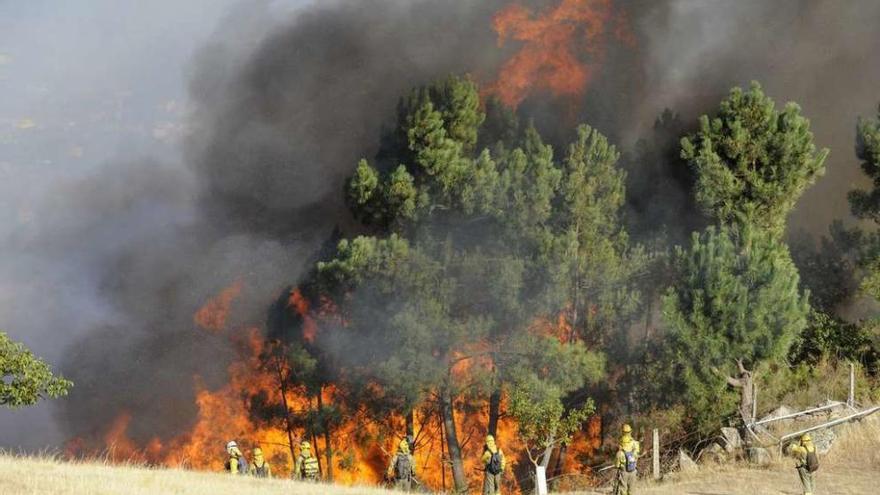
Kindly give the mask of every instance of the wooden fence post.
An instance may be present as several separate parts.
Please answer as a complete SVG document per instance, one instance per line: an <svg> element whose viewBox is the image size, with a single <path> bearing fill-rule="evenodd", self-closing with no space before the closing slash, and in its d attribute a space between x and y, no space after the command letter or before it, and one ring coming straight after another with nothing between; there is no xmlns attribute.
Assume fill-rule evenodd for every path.
<svg viewBox="0 0 880 495"><path fill-rule="evenodd" d="M653 476L654 480L660 480L660 460L659 437L659 432L657 428L653 428L653 443L652 447L653 459Z"/></svg>
<svg viewBox="0 0 880 495"><path fill-rule="evenodd" d="M850 408L854 408L855 381L854 364L850 362L849 385L849 393L848 397L847 404Z"/></svg>

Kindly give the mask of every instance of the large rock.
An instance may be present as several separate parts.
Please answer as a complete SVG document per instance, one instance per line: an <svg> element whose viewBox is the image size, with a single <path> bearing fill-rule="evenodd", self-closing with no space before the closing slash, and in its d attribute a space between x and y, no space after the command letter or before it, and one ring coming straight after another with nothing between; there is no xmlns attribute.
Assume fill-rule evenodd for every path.
<svg viewBox="0 0 880 495"><path fill-rule="evenodd" d="M830 400L827 400L814 407L834 406L828 409L809 415L815 418L824 418L828 420L839 419L846 411L846 405Z"/></svg>
<svg viewBox="0 0 880 495"><path fill-rule="evenodd" d="M727 462L728 456L724 448L714 441L711 445L701 451L698 458L701 463L711 463L722 464Z"/></svg>
<svg viewBox="0 0 880 495"><path fill-rule="evenodd" d="M782 417L791 414L795 412L794 410L784 405L782 405L772 411L761 419L761 421ZM794 419L786 419L765 424L765 426L775 425L777 424L786 425L790 424Z"/></svg>
<svg viewBox="0 0 880 495"><path fill-rule="evenodd" d="M679 468L681 472L690 472L697 471L698 467L695 461L686 453L680 449L679 454L678 460Z"/></svg>
<svg viewBox="0 0 880 495"><path fill-rule="evenodd" d="M763 467L769 466L771 463L771 457L769 452L766 448L756 447L751 447L747 449L747 457L750 464L752 464Z"/></svg>
<svg viewBox="0 0 880 495"><path fill-rule="evenodd" d="M836 438L836 435L832 429L827 428L825 429L812 432L811 433L812 440L818 454L823 455L827 454L831 449Z"/></svg>
<svg viewBox="0 0 880 495"><path fill-rule="evenodd" d="M743 442L738 430L736 428L724 427L721 430L721 435L724 442L724 449L729 454L734 454L743 447Z"/></svg>

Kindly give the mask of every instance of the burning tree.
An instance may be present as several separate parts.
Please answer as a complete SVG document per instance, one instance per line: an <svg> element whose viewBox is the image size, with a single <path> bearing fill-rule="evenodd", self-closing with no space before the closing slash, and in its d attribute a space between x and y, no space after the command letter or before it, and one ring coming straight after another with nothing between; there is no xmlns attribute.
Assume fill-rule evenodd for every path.
<svg viewBox="0 0 880 495"><path fill-rule="evenodd" d="M633 295L624 288L631 272L621 268L628 256L625 236L615 220L623 199L622 173L615 169L616 151L596 130L581 128L564 166L554 161L553 150L531 126L520 134L514 118L496 119L483 137L479 135L485 118L476 86L466 78L451 78L415 91L401 102L398 123L376 167L362 160L348 184L348 201L352 211L374 234L340 242L332 259L318 264L318 284L338 303L344 323L334 344L335 355L367 383L377 384L404 416L425 402L440 416L456 489L465 489L467 482L457 415L467 411L473 401L488 401L487 432L497 430L505 388L553 391L547 400L561 407L565 395L602 376L602 354L588 350L588 342L601 345L605 339L589 329L608 329L611 310L633 302ZM539 315L555 315L567 310L575 332L562 332L533 323ZM491 149L476 150L477 142L490 142ZM542 461L549 462L550 448Z"/></svg>

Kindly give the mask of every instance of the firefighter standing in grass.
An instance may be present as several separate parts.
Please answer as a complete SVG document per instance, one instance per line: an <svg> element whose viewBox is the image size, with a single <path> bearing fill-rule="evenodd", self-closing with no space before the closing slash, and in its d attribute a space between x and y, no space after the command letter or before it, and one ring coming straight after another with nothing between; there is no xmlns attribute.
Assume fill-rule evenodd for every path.
<svg viewBox="0 0 880 495"><path fill-rule="evenodd" d="M502 475L506 467L506 463L503 452L496 444L494 436L488 435L486 438L483 453L481 459L485 472L482 495L490 495L501 494Z"/></svg>
<svg viewBox="0 0 880 495"><path fill-rule="evenodd" d="M818 468L818 459L815 447L809 434L804 434L801 438L799 443L793 444L789 447L789 454L793 456L797 461L796 468L798 472L800 480L803 486L803 491L804 495L812 495L814 486L813 477L814 473Z"/></svg>
<svg viewBox="0 0 880 495"><path fill-rule="evenodd" d="M637 480L637 463L640 453L640 444L632 438L632 429L630 425L624 424L622 428L622 435L620 439L619 446L616 456L617 478L617 494L622 495L634 495L635 491L635 484Z"/></svg>
<svg viewBox="0 0 880 495"><path fill-rule="evenodd" d="M407 491L411 490L415 476L415 466L414 459L410 451L410 445L408 439L404 439L399 442L397 453L392 457L386 473L388 478L393 481L395 489Z"/></svg>
<svg viewBox="0 0 880 495"><path fill-rule="evenodd" d="M307 481L317 481L319 473L319 464L318 460L311 452L310 442L304 441L300 445L300 453L295 462L295 466L293 476L294 480Z"/></svg>
<svg viewBox="0 0 880 495"><path fill-rule="evenodd" d="M258 447L253 449L253 461L250 467L250 475L261 478L271 478L271 468L269 463L264 459L262 448Z"/></svg>
<svg viewBox="0 0 880 495"><path fill-rule="evenodd" d="M225 470L232 474L247 475L248 471L247 463L240 449L235 441L229 441L226 446L226 450L228 455L228 459L225 463Z"/></svg>

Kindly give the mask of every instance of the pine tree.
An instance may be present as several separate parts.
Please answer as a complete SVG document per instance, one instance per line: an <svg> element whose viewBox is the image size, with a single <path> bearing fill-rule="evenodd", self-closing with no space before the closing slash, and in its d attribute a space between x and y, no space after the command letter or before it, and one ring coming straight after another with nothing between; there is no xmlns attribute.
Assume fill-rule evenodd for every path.
<svg viewBox="0 0 880 495"><path fill-rule="evenodd" d="M717 427L733 407L735 400L726 387L743 385L730 375L744 375L746 365L753 369L768 361L783 361L790 347L804 327L809 309L807 295L798 292L799 278L785 245L766 232L747 231L736 234L727 229L710 227L703 235L695 234L690 248L677 250L674 262L677 280L663 300L663 315L669 327L667 361L672 365L669 371L677 388L673 394L693 411L693 422L699 431L706 433ZM751 394L741 394L740 413L745 420L752 414L744 402Z"/></svg>
<svg viewBox="0 0 880 495"><path fill-rule="evenodd" d="M873 181L873 189L869 191L857 190L849 192L849 200L853 214L859 218L871 220L876 224L880 224L880 110L878 110L878 117L874 119L859 119L857 127L856 146L856 155L862 161L861 165L862 171ZM880 300L880 233L875 231L866 236L859 259L859 264L865 272L861 285L863 291L875 299Z"/></svg>
<svg viewBox="0 0 880 495"><path fill-rule="evenodd" d="M809 121L801 115L799 105L789 102L781 112L776 110L774 102L764 94L759 84L754 81L749 89L734 88L722 103L716 117L702 116L699 121L700 129L695 134L682 140L682 156L695 170L697 177L695 192L697 201L706 213L724 225L740 225L764 229L778 237L783 233L787 216L801 195L824 171L824 162L828 154L828 150L816 151Z"/></svg>

